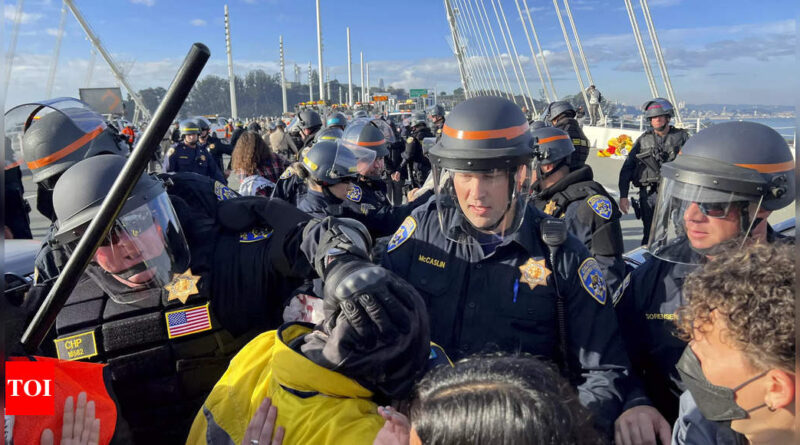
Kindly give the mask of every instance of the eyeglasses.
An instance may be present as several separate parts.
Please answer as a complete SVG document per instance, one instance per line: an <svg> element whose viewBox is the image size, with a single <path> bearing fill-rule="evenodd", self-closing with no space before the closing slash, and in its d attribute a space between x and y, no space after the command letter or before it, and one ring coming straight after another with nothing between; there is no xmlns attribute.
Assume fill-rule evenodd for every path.
<svg viewBox="0 0 800 445"><path fill-rule="evenodd" d="M742 208L748 203L744 202L720 202L702 203L698 202L696 203L702 214L711 218L724 219L728 215L731 208Z"/></svg>
<svg viewBox="0 0 800 445"><path fill-rule="evenodd" d="M102 248L118 244L123 236L131 238L136 238L151 227L154 223L153 215L147 209L137 209L120 217L115 223L101 243ZM88 225L80 231L75 233L79 240L84 234Z"/></svg>

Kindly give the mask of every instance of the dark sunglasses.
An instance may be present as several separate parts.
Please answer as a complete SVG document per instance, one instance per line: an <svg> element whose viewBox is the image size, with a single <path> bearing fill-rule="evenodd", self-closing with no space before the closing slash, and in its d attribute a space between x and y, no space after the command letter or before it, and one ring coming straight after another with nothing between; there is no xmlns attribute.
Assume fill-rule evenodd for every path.
<svg viewBox="0 0 800 445"><path fill-rule="evenodd" d="M703 215L713 218L721 219L726 218L732 208L742 208L748 203L744 202L723 202L703 203L697 202L698 207Z"/></svg>

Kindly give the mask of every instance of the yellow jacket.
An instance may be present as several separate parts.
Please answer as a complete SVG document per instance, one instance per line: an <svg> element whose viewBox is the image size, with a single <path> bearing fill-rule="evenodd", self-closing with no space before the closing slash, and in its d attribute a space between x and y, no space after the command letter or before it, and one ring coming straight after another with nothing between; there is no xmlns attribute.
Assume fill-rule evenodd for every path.
<svg viewBox="0 0 800 445"><path fill-rule="evenodd" d="M283 426L286 431L284 445L301 444L372 444L384 421L377 411L377 405L370 399L374 394L352 379L317 365L287 345L292 340L311 331L311 324L293 323L262 334L251 341L234 357L225 373L214 387L194 421L186 444L218 444L241 443L250 420L265 397L270 397L278 411L276 426Z"/></svg>

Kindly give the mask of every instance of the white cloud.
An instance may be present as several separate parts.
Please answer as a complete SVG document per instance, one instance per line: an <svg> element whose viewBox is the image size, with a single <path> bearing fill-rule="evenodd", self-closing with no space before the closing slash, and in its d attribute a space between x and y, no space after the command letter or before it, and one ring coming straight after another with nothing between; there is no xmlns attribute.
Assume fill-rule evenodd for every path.
<svg viewBox="0 0 800 445"><path fill-rule="evenodd" d="M23 8L22 14L20 18L20 23L25 24L31 23L39 20L42 16L42 14L36 13L26 13ZM7 3L4 7L4 17L6 20L13 21L17 18L17 10L16 6Z"/></svg>
<svg viewBox="0 0 800 445"><path fill-rule="evenodd" d="M58 29L56 28L47 28L45 31L46 34L50 36L54 36L54 37L58 35ZM69 34L65 31L64 30L63 36L65 37Z"/></svg>
<svg viewBox="0 0 800 445"><path fill-rule="evenodd" d="M194 26L204 26L208 23L205 20L201 19L194 19L189 23Z"/></svg>
<svg viewBox="0 0 800 445"><path fill-rule="evenodd" d="M136 4L141 4L151 7L155 4L155 0L131 0L131 3Z"/></svg>

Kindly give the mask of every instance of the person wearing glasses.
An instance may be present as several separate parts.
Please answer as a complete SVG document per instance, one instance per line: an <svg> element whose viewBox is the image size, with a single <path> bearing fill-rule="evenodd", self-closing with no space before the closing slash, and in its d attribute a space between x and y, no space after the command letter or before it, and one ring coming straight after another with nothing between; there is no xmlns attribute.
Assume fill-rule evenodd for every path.
<svg viewBox="0 0 800 445"><path fill-rule="evenodd" d="M635 374L640 380L639 390L630 391L628 403L641 404L644 399L655 408L651 413L655 432L660 432L668 420L671 424L678 416L679 396L684 388L676 366L687 344L675 335L676 311L686 304L682 290L686 276L702 265L752 244L777 242L780 238L766 222L770 214L793 203L795 198L794 158L784 138L773 129L753 122L728 122L705 129L687 141L678 158L661 166L661 180L648 249L652 256L624 279L613 298L621 330ZM636 437L653 436L653 431L632 431L624 414L616 424L617 443L628 443Z"/></svg>

